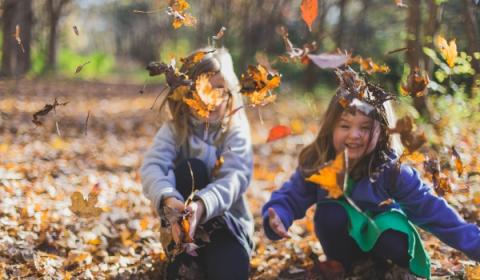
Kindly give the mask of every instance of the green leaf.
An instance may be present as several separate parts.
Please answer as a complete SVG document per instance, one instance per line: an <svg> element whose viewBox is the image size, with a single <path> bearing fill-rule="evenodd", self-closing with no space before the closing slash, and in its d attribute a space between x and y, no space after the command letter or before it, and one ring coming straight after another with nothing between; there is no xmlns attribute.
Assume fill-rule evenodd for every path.
<svg viewBox="0 0 480 280"><path fill-rule="evenodd" d="M427 56L431 58L433 62L437 65L440 65L442 63L437 54L433 49L427 47L423 47L423 51Z"/></svg>

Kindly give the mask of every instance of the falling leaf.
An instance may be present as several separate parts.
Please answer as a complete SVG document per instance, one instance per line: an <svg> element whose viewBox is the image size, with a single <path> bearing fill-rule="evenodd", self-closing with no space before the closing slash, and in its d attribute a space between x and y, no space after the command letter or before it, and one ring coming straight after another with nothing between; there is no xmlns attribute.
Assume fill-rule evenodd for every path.
<svg viewBox="0 0 480 280"><path fill-rule="evenodd" d="M301 6L300 7L302 18L307 25L310 31L311 31L312 27L312 25L318 14L318 1L316 0L302 0Z"/></svg>
<svg viewBox="0 0 480 280"><path fill-rule="evenodd" d="M222 26L219 31L218 31L216 35L212 36L212 39L217 41L223 38L225 34L226 28L227 27Z"/></svg>
<svg viewBox="0 0 480 280"><path fill-rule="evenodd" d="M299 61L304 64L308 64L310 60L307 55L309 54L317 49L316 41L306 44L304 44L303 48L294 47L292 43L289 38L288 32L286 28L282 26L280 29L280 33L282 36L286 50L287 56L281 56L280 59L281 61L286 62L292 61L294 62Z"/></svg>
<svg viewBox="0 0 480 280"><path fill-rule="evenodd" d="M407 47L403 47L401 48L395 49L391 51L388 51L386 54L388 55L399 52L404 51L411 51L411 48Z"/></svg>
<svg viewBox="0 0 480 280"><path fill-rule="evenodd" d="M73 28L74 32L78 37L79 35L79 31L77 27L77 26L74 25Z"/></svg>
<svg viewBox="0 0 480 280"><path fill-rule="evenodd" d="M20 27L17 23L16 27L16 31L14 35L17 42L17 43L21 49L24 54L25 52L25 51L20 35Z"/></svg>
<svg viewBox="0 0 480 280"><path fill-rule="evenodd" d="M83 195L79 191L74 192L71 196L71 203L70 210L75 214L80 217L86 218L97 217L102 213L102 209L94 206L97 202L100 189L97 183L89 194L86 200Z"/></svg>
<svg viewBox="0 0 480 280"><path fill-rule="evenodd" d="M217 177L218 175L218 173L220 169L223 165L224 161L224 157L222 156L220 156L216 161L214 166L212 170L212 177Z"/></svg>
<svg viewBox="0 0 480 280"><path fill-rule="evenodd" d="M351 63L356 63L360 65L361 70L369 74L378 73L386 73L390 72L390 68L386 65L380 65L376 63L370 58L363 58L360 56L355 56L348 62Z"/></svg>
<svg viewBox="0 0 480 280"><path fill-rule="evenodd" d="M190 5L184 0L172 0L171 2L170 0L170 5L167 9L167 14L173 17L172 25L174 29L177 29L183 26L183 25L188 26L195 26L197 23L197 19L191 15L185 12L185 11Z"/></svg>
<svg viewBox="0 0 480 280"><path fill-rule="evenodd" d="M463 165L460 155L459 155L454 146L452 146L452 153L455 160L455 165L458 176L461 176L463 173L464 168Z"/></svg>
<svg viewBox="0 0 480 280"><path fill-rule="evenodd" d="M183 64L182 68L187 69L187 70L190 69L203 59L206 54L214 52L216 50L211 50L207 51L198 51L185 58L180 58L180 60Z"/></svg>
<svg viewBox="0 0 480 280"><path fill-rule="evenodd" d="M423 96L426 88L429 83L429 78L427 74L422 75L418 67L416 67L409 75L407 79L407 84L402 84L401 87L401 94L405 96L410 96L414 97Z"/></svg>
<svg viewBox="0 0 480 280"><path fill-rule="evenodd" d="M401 156L399 160L401 161L399 162L410 161L416 163L421 163L425 161L426 160L425 156L421 153L417 151L415 151L411 153L407 150L405 150Z"/></svg>
<svg viewBox="0 0 480 280"><path fill-rule="evenodd" d="M277 125L270 129L269 134L267 140L267 142L270 142L284 138L292 134L292 131L290 127L282 125Z"/></svg>
<svg viewBox="0 0 480 280"><path fill-rule="evenodd" d="M310 60L319 67L323 69L330 68L336 68L343 65L347 63L350 58L350 56L345 54L330 54L325 53L321 54L309 54L307 55Z"/></svg>
<svg viewBox="0 0 480 280"><path fill-rule="evenodd" d="M436 45L442 55L446 61L449 67L452 68L455 64L456 59L458 55L457 50L455 39L451 40L448 44L446 40L446 39L439 35L435 39Z"/></svg>
<svg viewBox="0 0 480 280"><path fill-rule="evenodd" d="M263 106L272 102L277 98L270 92L279 86L281 82L281 78L280 74L273 74L268 72L266 68L262 65L255 66L249 65L246 73L242 74L240 84L241 84L241 88L240 92L245 95L249 98L249 103L253 106L259 105Z"/></svg>
<svg viewBox="0 0 480 280"><path fill-rule="evenodd" d="M438 160L436 159L427 159L424 163L424 167L425 171L431 174L432 178L433 187L435 191L439 196L443 196L448 193L452 193L452 191L449 178L440 172L440 164Z"/></svg>
<svg viewBox="0 0 480 280"><path fill-rule="evenodd" d="M55 110L57 106L64 106L69 103L68 101L63 103L59 103L56 97L53 104L47 104L40 110L33 114L33 117L32 122L37 125L42 125L42 123L40 119L39 118L40 116L44 116L48 114L51 110Z"/></svg>
<svg viewBox="0 0 480 280"><path fill-rule="evenodd" d="M379 207L386 206L393 204L394 200L393 202L393 199L389 198L383 201L378 204Z"/></svg>
<svg viewBox="0 0 480 280"><path fill-rule="evenodd" d="M388 130L392 133L396 133L400 134L400 139L403 145L408 149L409 153L412 153L421 147L427 140L426 136L423 132L419 132L414 125L412 117L406 116L397 121L395 128Z"/></svg>
<svg viewBox="0 0 480 280"><path fill-rule="evenodd" d="M319 169L319 171L305 179L308 181L318 184L321 188L325 189L328 193L327 197L330 198L336 199L343 195L343 189L345 177L345 152L337 154L335 160L329 162Z"/></svg>
<svg viewBox="0 0 480 280"><path fill-rule="evenodd" d="M255 58L258 64L262 65L267 69L269 73L275 74L279 72L278 71L272 67L272 66L268 57L265 53L261 52L257 52L255 55Z"/></svg>
<svg viewBox="0 0 480 280"><path fill-rule="evenodd" d="M90 61L88 61L76 67L75 74L78 74L81 70L82 72L83 67L90 63Z"/></svg>
<svg viewBox="0 0 480 280"><path fill-rule="evenodd" d="M395 3L397 7L405 8L409 7L402 1L404 0L395 0Z"/></svg>
<svg viewBox="0 0 480 280"><path fill-rule="evenodd" d="M213 88L209 80L209 75L203 74L197 78L195 86L195 90L192 94L193 98L184 97L183 101L200 116L204 118L208 118L210 113L216 109L225 99L225 97L223 89L217 88Z"/></svg>

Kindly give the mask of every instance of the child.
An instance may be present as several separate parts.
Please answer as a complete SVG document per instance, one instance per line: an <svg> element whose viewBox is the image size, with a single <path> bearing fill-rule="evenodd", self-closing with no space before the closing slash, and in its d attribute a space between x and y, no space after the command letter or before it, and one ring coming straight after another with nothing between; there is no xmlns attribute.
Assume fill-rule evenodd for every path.
<svg viewBox="0 0 480 280"><path fill-rule="evenodd" d="M309 207L316 203L316 211L314 216L315 232L328 259L340 262L346 270L350 270L354 262L368 255L393 262L409 269L412 273L425 278L430 278L430 260L421 243L421 239L411 222L434 234L445 243L465 253L470 258L480 262L480 230L476 225L466 223L443 199L432 194L431 189L421 180L417 171L406 164L399 164L388 130L389 123L394 118L386 100L394 98L377 87L365 82L352 69L336 70L341 83L329 105L316 140L300 152L298 169L289 180L278 190L272 193L270 200L263 206L264 229L267 237L273 240L289 237L287 230L295 219L302 218ZM348 175L350 179L346 193L362 211L373 219L369 219L350 205L344 197L337 199L328 198L325 190L306 179L318 171L321 166L334 158L347 148L349 166ZM384 203L392 199L393 203Z"/></svg>
<svg viewBox="0 0 480 280"><path fill-rule="evenodd" d="M194 60L183 60L184 64L180 70L184 78L190 79L193 85L183 98L174 98L174 85L171 84L167 103L173 119L163 124L154 139L154 143L146 155L141 170L141 174L144 193L153 203L155 208L164 220L163 207L167 206L182 211L187 210L192 214L189 219L190 228L189 235L194 240L196 230L199 226L210 232L209 241L206 245L196 250L198 257L193 257L185 253L176 256L167 269L167 279L176 279L180 277L182 266L189 268L193 265L199 267L207 279L248 279L249 259L252 248L253 220L246 201L243 195L250 182L252 170L252 151L249 125L244 111L232 111L242 105L237 78L234 72L231 56L225 48L196 51ZM220 96L213 101L211 96L203 99L211 101L207 111L188 104L189 100L195 100L192 96L194 89L204 90L207 94L213 90L221 90ZM186 206L184 201L193 193L192 184L195 191L192 201ZM207 77L210 85L203 83L203 89L199 81ZM167 82L174 83L172 77L167 76ZM198 62L198 54L203 55ZM172 235L178 234L172 230Z"/></svg>

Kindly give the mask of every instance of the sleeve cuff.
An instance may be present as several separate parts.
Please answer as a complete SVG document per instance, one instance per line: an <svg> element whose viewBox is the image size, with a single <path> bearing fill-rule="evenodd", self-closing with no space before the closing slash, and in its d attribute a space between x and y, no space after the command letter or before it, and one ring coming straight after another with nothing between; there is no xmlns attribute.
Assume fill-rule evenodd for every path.
<svg viewBox="0 0 480 280"><path fill-rule="evenodd" d="M203 217L200 222L200 224L202 224L206 222L215 216L217 216L213 209L216 209L216 205L218 204L218 200L212 190L207 188L198 191L195 197L201 200L205 206L205 211Z"/></svg>

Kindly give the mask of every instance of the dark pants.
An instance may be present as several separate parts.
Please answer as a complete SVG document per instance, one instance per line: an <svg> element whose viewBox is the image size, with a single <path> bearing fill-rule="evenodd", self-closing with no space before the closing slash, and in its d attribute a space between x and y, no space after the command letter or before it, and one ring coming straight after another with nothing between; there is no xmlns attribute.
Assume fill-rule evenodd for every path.
<svg viewBox="0 0 480 280"><path fill-rule="evenodd" d="M348 217L345 209L340 205L336 203L322 203L317 205L317 209L315 217L316 234L328 259L339 261L347 271L353 267L354 262L370 255L376 258L384 259L388 259L401 266L407 268L409 263L408 246L408 239L406 234L393 230L388 230L382 233L374 247L368 254L363 252L358 246L355 241L348 233Z"/></svg>
<svg viewBox="0 0 480 280"><path fill-rule="evenodd" d="M194 262L200 269L207 279L248 279L249 267L249 257L246 251L240 243L225 225L213 231L210 236L210 242L203 247L197 249L198 257L193 257L185 253L179 255L168 265L167 272L167 279L178 279L182 269L182 265L188 269L192 267ZM175 168L176 187L185 199L191 194L192 188L192 177L191 170L193 173L194 183L195 189L203 189L209 182L209 178L206 166L201 160L195 159L191 159L181 163ZM215 218L206 223L206 227L211 223L216 223ZM198 279L194 277L191 279Z"/></svg>

